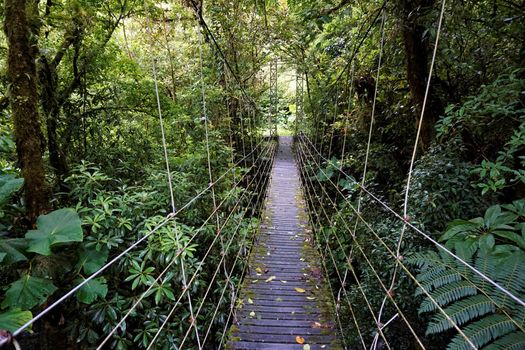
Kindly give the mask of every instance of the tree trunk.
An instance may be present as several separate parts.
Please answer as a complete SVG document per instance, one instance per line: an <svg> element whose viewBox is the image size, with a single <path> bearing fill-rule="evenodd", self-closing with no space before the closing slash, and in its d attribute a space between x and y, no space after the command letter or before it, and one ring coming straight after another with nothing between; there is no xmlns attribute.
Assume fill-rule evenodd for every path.
<svg viewBox="0 0 525 350"><path fill-rule="evenodd" d="M423 36L425 29L424 25L419 24L418 17L422 16L433 4L434 0L420 0L416 1L402 0L402 29L405 52L407 63L407 77L413 102L417 105L416 128L418 127L421 110L423 104L428 76L428 46ZM435 124L443 111L443 107L441 102L434 92L431 85L421 129L420 144L425 149L435 137Z"/></svg>
<svg viewBox="0 0 525 350"><path fill-rule="evenodd" d="M44 167L42 158L43 140L38 110L38 102L36 68L35 61L38 49L35 40L35 34L28 20L28 11L35 11L34 4L26 0L5 0L5 17L4 28L8 41L8 75L10 86L10 101L14 125L18 158L24 179L24 195L27 215L32 222L41 214L49 208L48 191L45 181Z"/></svg>

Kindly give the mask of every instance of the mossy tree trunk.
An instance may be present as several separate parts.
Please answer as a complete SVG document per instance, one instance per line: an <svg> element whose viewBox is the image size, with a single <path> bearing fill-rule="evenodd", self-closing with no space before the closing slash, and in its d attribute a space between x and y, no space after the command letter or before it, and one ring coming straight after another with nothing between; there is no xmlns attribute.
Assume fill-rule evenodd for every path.
<svg viewBox="0 0 525 350"><path fill-rule="evenodd" d="M407 78L413 102L417 105L416 128L418 127L420 114L424 99L427 81L429 79L428 72L429 67L428 60L430 52L427 41L424 35L426 29L419 19L431 9L435 2L434 0L400 0L400 7L402 26L402 33L405 51L407 70ZM420 144L425 149L435 137L435 124L443 111L443 105L435 93L431 85L421 129Z"/></svg>
<svg viewBox="0 0 525 350"><path fill-rule="evenodd" d="M48 190L45 181L45 175L42 154L44 148L38 106L36 67L35 61L38 51L36 39L38 28L36 24L32 25L31 19L37 16L36 2L28 0L5 0L5 17L4 28L8 41L8 77L10 85L10 101L15 132L18 159L24 179L24 197L28 217L32 222L39 215L49 209Z"/></svg>

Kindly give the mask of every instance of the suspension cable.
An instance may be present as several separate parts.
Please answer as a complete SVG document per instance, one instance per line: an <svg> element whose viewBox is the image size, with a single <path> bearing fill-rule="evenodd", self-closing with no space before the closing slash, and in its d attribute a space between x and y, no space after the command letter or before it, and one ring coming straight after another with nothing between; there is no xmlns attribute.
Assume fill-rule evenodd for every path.
<svg viewBox="0 0 525 350"><path fill-rule="evenodd" d="M406 273L416 284L447 319L465 340L475 349L475 347L472 342L450 317L436 301L432 296L421 284L405 265L401 261L402 257L396 254L384 241L371 226L348 200L333 182L329 178L329 182L335 187L337 192L341 194L344 199L357 216L365 225L374 236L385 248L390 255L396 260ZM411 330L411 328L397 304L392 297L392 290L386 288L386 287L371 264L369 263L370 266L380 282L388 297L396 308ZM355 235L351 235L354 242L361 252L367 262L369 258L365 255L364 251L358 241L356 240ZM351 232L350 228L347 226L346 222L342 217L338 210L337 212L338 216L342 219L349 232ZM321 172L325 174L321 167L319 168ZM324 188L321 184L321 187L324 192ZM312 156L312 160L316 158ZM415 331L411 333L415 335Z"/></svg>
<svg viewBox="0 0 525 350"><path fill-rule="evenodd" d="M197 317L202 309L220 269L221 264L225 262L226 254L223 254L219 262L211 279L208 283L208 287L201 301L198 309L196 313ZM243 212L242 216L241 216L237 225L233 231L233 233L229 241L227 242L225 250L227 252L238 232L249 210L247 206ZM269 162L266 162L264 169L260 169L250 182L250 185L254 179L258 178L258 181L255 187L255 193L257 193L260 187L264 180L262 176L256 176L263 174L267 171L269 166ZM245 241L240 241L242 242L236 256L235 261L232 265L231 271L227 275L231 275L235 267L236 262L242 251L242 249ZM219 301L217 304L217 308L220 304L223 296L230 282L229 277L226 278L227 282L225 285ZM190 332L190 329L188 329L179 347L182 348ZM219 230L222 231L233 212L234 208L230 213L230 214L223 225ZM216 314L215 314L210 322L212 322ZM252 212L254 210L252 207Z"/></svg>
<svg viewBox="0 0 525 350"><path fill-rule="evenodd" d="M445 246L437 241L429 235L409 221L407 220L400 214L379 198L366 187L362 187L363 191L369 195L372 199L381 205L397 219L403 222L406 222L407 226L411 228L416 232L462 264L484 280L486 281L516 302L525 308L525 301L521 299L505 288L500 285L492 279L460 257ZM318 155L319 151L315 147L312 142L304 133L301 137L310 144L310 148ZM354 181L353 177L349 175L339 167L334 168L348 179ZM325 157L321 157L326 161L329 161ZM359 183L355 183L359 187L361 187ZM362 221L365 220L359 216Z"/></svg>
<svg viewBox="0 0 525 350"><path fill-rule="evenodd" d="M302 171L303 175L303 179L308 179L310 186L305 180L304 184L309 197L309 203L314 203L312 198L316 198L318 203L329 223L330 227L335 227L334 223L332 222L324 208L318 196L310 193L310 188L314 187L311 177L306 171ZM380 325L375 315L375 313L358 277L354 270L352 265L348 261L348 264L358 285L358 288L362 295L373 319L379 330ZM298 154L302 164L306 164L306 154L303 149L301 144L299 144ZM340 276L335 259L332 253L330 254L342 287L344 283ZM311 209L315 212L319 226L323 226L320 223L320 216L314 206L313 204ZM352 309L351 302L349 301L347 291L343 288L344 295L350 309ZM344 254L343 247L338 235L335 233L336 240ZM380 332L389 350L390 348L389 343L384 335ZM329 241L322 229L321 232L327 242ZM362 342L364 346L364 339L361 338ZM304 165L300 168L303 169ZM358 324L357 327L359 329Z"/></svg>
<svg viewBox="0 0 525 350"><path fill-rule="evenodd" d="M177 258L181 256L185 250L189 247L196 237L199 231L200 230L196 230L196 231L185 244L183 247L178 250L176 254L171 261L148 288L145 292L143 292L128 311L117 324L113 327L112 331L108 334L101 344L97 348L97 350L103 349L102 347L110 338L139 304L152 288L176 262ZM201 225L200 228L204 227L211 219L219 209L227 200L234 192L234 191L244 179L247 174L247 172L233 187L217 207L208 217ZM268 150L268 146L262 154L266 154Z"/></svg>
<svg viewBox="0 0 525 350"><path fill-rule="evenodd" d="M234 303L238 296L239 292L241 288L241 284L243 280L242 276L245 276L246 270L248 266L249 259L246 259L243 265L240 276L239 280L236 286L235 292L232 296L232 303L230 306L230 311L226 320L224 326L221 337L221 340L219 344L219 349L222 349L222 345L227 334L226 330L228 326L235 309L234 307ZM265 194L259 197L257 204L259 205L262 199L266 198L268 189L269 188L268 184L270 181L270 177L266 177L265 182L263 186L266 190ZM253 234L251 238L251 244L250 251L246 254L248 257L251 255L254 244L255 234ZM211 329L212 323L210 324L204 338L203 343L204 345ZM218 310L219 304L218 304L215 310L213 319ZM270 166L273 166L273 157L271 162L270 160ZM261 209L261 213L264 213L265 209ZM252 209L252 217L254 212L254 209Z"/></svg>
<svg viewBox="0 0 525 350"><path fill-rule="evenodd" d="M184 289L166 317L164 321L157 331L147 349L149 350L156 340L176 309L184 295L200 273L204 264L204 262L211 252L213 247L217 241L221 231L225 226L228 220L225 220L222 226L220 231L215 235L213 240L210 244L206 252L196 268L194 273L188 283L185 289ZM248 186L254 181L255 177L253 177ZM229 214L228 219L232 216L233 210ZM238 205L240 201L237 201L236 206Z"/></svg>

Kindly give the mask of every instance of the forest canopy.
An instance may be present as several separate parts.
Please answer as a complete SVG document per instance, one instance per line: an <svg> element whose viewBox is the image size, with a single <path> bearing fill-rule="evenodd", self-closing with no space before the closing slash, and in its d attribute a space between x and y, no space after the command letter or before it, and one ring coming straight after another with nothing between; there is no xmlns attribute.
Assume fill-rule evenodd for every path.
<svg viewBox="0 0 525 350"><path fill-rule="evenodd" d="M325 271L347 349L360 349L384 333L376 348L414 349L420 347L399 317L381 331L368 308L385 310L381 325L399 312L380 286L396 282L389 290L427 349L469 349L466 337L482 349L518 349L525 346L525 308L421 235L420 231L524 301L525 295L525 1L347 0L144 1L128 0L4 0L1 8L0 63L0 330L11 331L25 348L92 349L107 339L107 349L177 348L183 338L187 348L219 349L226 345L235 307L240 307L235 286L240 285L260 223L278 135L293 135L296 154L307 196L315 247L322 252L333 252ZM23 325L77 286L82 286L29 327ZM157 339L156 333L165 321L169 331ZM180 305L175 317L165 318L174 305ZM385 208L402 213L401 220Z"/></svg>

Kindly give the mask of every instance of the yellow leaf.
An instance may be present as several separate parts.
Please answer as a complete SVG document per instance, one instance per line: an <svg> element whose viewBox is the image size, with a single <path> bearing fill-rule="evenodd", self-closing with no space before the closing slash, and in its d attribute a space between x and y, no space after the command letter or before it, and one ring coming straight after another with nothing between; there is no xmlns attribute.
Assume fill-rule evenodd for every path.
<svg viewBox="0 0 525 350"><path fill-rule="evenodd" d="M287 283L287 281L283 280L280 281L283 283Z"/></svg>
<svg viewBox="0 0 525 350"><path fill-rule="evenodd" d="M304 338L300 336L296 336L296 338L295 339L298 344L304 344L305 340Z"/></svg>
<svg viewBox="0 0 525 350"><path fill-rule="evenodd" d="M305 289L300 288L296 287L295 290L299 293L305 293Z"/></svg>
<svg viewBox="0 0 525 350"><path fill-rule="evenodd" d="M255 270L257 271L255 272L262 274L263 272L261 268L259 267L258 266Z"/></svg>
<svg viewBox="0 0 525 350"><path fill-rule="evenodd" d="M254 303L252 299L250 298L248 298L248 302L249 304L253 304Z"/></svg>
<svg viewBox="0 0 525 350"><path fill-rule="evenodd" d="M315 300L315 297L305 297L309 300Z"/></svg>
<svg viewBox="0 0 525 350"><path fill-rule="evenodd" d="M276 276L270 276L269 278L264 281L266 282L270 282L276 278Z"/></svg>
<svg viewBox="0 0 525 350"><path fill-rule="evenodd" d="M255 317L255 312L253 311L251 311L249 315L252 317Z"/></svg>
<svg viewBox="0 0 525 350"><path fill-rule="evenodd" d="M309 344L305 344L303 347L303 350L310 350L311 349Z"/></svg>

